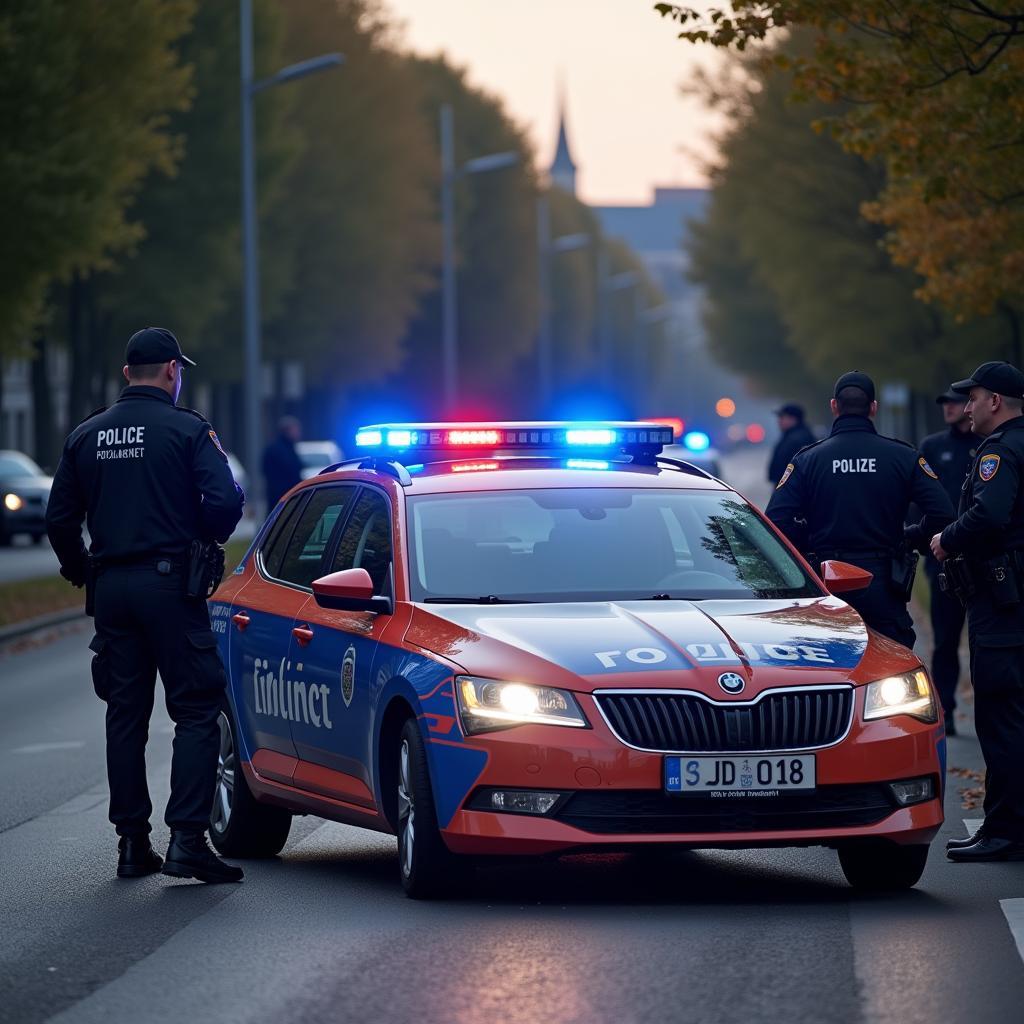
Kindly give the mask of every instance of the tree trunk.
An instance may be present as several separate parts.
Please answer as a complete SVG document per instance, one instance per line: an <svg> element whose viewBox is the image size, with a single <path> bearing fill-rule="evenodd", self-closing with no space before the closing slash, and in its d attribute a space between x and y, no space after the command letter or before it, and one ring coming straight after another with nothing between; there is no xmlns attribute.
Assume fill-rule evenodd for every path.
<svg viewBox="0 0 1024 1024"><path fill-rule="evenodd" d="M1010 330L1009 361L1019 368L1022 364L1022 331L1019 312L1007 303L999 303L999 309L1006 318Z"/></svg>
<svg viewBox="0 0 1024 1024"><path fill-rule="evenodd" d="M9 447L6 428L6 418L2 412L4 405L4 378L5 362L2 356L0 356L0 449Z"/></svg>
<svg viewBox="0 0 1024 1024"><path fill-rule="evenodd" d="M53 396L50 382L47 337L40 330L34 341L30 375L32 395L34 438L34 457L43 467L54 468L59 458L60 446L56 435Z"/></svg>
<svg viewBox="0 0 1024 1024"><path fill-rule="evenodd" d="M67 422L70 428L79 423L95 407L90 404L92 375L95 369L90 358L88 333L86 329L85 300L86 282L76 272L68 288L68 331L69 373L67 403Z"/></svg>

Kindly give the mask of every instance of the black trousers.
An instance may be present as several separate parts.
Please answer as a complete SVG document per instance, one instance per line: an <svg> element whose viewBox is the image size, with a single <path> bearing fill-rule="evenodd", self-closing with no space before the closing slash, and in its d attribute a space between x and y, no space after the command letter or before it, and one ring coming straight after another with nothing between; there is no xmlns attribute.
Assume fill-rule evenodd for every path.
<svg viewBox="0 0 1024 1024"><path fill-rule="evenodd" d="M855 563L873 574L873 580L866 589L842 594L843 599L859 613L869 627L905 646L912 649L916 640L916 636L906 602L900 595L896 594L890 581L891 567L888 560L865 560Z"/></svg>
<svg viewBox="0 0 1024 1024"><path fill-rule="evenodd" d="M953 594L943 592L937 580L939 570L936 562L935 569L929 564L928 571L931 593L930 617L934 638L934 649L932 663L932 677L947 720L951 717L956 705L955 693L960 674L959 645L967 614L964 606Z"/></svg>
<svg viewBox="0 0 1024 1024"><path fill-rule="evenodd" d="M985 595L976 595L969 604L968 615L972 678L975 696L975 726L986 764L985 831L992 836L1024 842L1024 604L1005 609L996 608Z"/></svg>
<svg viewBox="0 0 1024 1024"><path fill-rule="evenodd" d="M159 574L155 558L151 563L109 568L101 571L96 582L92 673L96 694L106 702L107 769L110 792L109 816L119 835L149 833L152 808L146 777L145 752L158 670L163 684L167 709L175 725L171 774L171 793L164 818L173 830L204 830L208 824L214 792L219 742L218 719L227 679L216 646L205 600L185 598L181 570Z"/></svg>

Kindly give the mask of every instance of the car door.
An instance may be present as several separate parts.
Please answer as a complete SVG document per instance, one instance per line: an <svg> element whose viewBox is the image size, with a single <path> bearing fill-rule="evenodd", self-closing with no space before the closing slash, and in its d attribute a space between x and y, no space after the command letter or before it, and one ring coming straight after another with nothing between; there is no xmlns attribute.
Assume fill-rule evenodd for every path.
<svg viewBox="0 0 1024 1024"><path fill-rule="evenodd" d="M231 620L233 630L231 650L236 710L243 736L249 738L254 749L247 751L251 762L255 751L260 751L257 770L264 776L287 782L292 780L297 755L290 724L296 714L309 713L301 647L294 633L296 618L310 599L312 580L323 574L324 557L333 529L356 494L355 485L335 484L305 490L292 498L256 553L256 571L233 603Z"/></svg>
<svg viewBox="0 0 1024 1024"><path fill-rule="evenodd" d="M304 650L304 674L310 688L331 696L323 703L331 712L330 725L299 716L292 720L292 735L301 763L296 775L295 783L345 801L373 808L374 802L371 768L372 670L379 639L391 619L391 615L359 611L346 611L322 608L312 598L299 616L308 632ZM328 572L364 567L373 581L375 594L393 596L391 514L388 496L379 488L363 486L337 539Z"/></svg>

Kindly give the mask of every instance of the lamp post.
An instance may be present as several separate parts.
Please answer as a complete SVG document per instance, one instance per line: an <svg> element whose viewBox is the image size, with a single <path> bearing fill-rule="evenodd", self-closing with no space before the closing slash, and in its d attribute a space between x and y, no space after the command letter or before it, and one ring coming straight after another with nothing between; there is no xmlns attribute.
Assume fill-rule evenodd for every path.
<svg viewBox="0 0 1024 1024"><path fill-rule="evenodd" d="M451 104L443 104L440 109L442 247L442 351L443 397L445 407L450 413L457 399L458 385L458 325L455 229L454 186L459 177L502 169L518 164L519 154L511 150L471 159L458 168L455 163L454 146L454 113Z"/></svg>
<svg viewBox="0 0 1024 1024"><path fill-rule="evenodd" d="M550 211L547 193L542 192L537 199L538 276L539 308L538 341L538 388L542 409L547 410L553 393L553 346L551 286L551 255L579 250L590 244L590 235L586 233L577 233L550 238Z"/></svg>
<svg viewBox="0 0 1024 1024"><path fill-rule="evenodd" d="M641 383L641 391L648 388L651 368L650 351L651 342L644 328L669 320L673 315L673 307L669 304L662 304L640 311L637 317L638 335L639 344L637 348L636 358L638 371L638 378Z"/></svg>
<svg viewBox="0 0 1024 1024"><path fill-rule="evenodd" d="M341 53L330 53L288 66L266 79L254 80L252 0L240 0L240 93L243 281L244 387L245 451L253 502L258 508L262 501L262 481L258 469L260 454L261 410L263 390L260 309L260 287L253 106L253 96L266 89L341 65L345 59Z"/></svg>

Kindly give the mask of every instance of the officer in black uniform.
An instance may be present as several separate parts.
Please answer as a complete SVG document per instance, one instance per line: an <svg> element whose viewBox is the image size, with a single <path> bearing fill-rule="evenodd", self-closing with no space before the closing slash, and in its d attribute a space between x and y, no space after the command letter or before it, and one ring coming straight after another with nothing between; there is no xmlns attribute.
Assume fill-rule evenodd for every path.
<svg viewBox="0 0 1024 1024"><path fill-rule="evenodd" d="M111 819L119 836L119 877L139 877L156 871L210 882L242 880L242 870L221 861L207 845L205 834L214 793L219 742L218 718L226 683L206 605L206 590L217 574L210 563L241 518L244 501L213 428L198 412L176 406L184 365L193 366L170 331L149 326L130 337L123 371L128 383L115 404L88 417L68 436L52 487L46 517L49 538L69 582L87 588L87 610L95 609L92 678L97 695L106 703L107 764ZM162 678L168 711L175 724L170 797L165 814L171 837L166 863L153 851L149 838L152 807L146 780L145 752L157 670ZM81 539L84 518L92 541L88 554Z"/></svg>
<svg viewBox="0 0 1024 1024"><path fill-rule="evenodd" d="M955 694L960 674L959 646L966 615L964 606L951 592L943 589L939 582L940 566L929 550L924 564L930 585L930 617L934 640L932 678L942 705L947 735L956 735L954 712L956 704ZM965 410L966 396L948 391L935 399L942 408L946 429L928 436L920 443L920 451L939 478L955 509L958 504L963 483L973 462L978 443Z"/></svg>
<svg viewBox="0 0 1024 1024"><path fill-rule="evenodd" d="M777 485L790 461L800 450L815 441L815 437L805 423L805 413L802 406L790 403L782 406L775 411L781 435L775 446L769 463L768 478L773 485Z"/></svg>
<svg viewBox="0 0 1024 1024"><path fill-rule="evenodd" d="M830 436L800 451L787 466L765 512L814 565L825 559L835 559L859 566L874 574L870 586L845 597L870 627L908 647L914 646L915 634L907 608L917 555L913 551L924 549L931 534L953 519L953 509L934 472L911 445L878 435L872 421L877 409L873 380L861 371L850 371L837 380L831 405L835 417ZM904 527L910 503L916 503L924 515L919 523Z"/></svg>
<svg viewBox="0 0 1024 1024"><path fill-rule="evenodd" d="M956 861L1024 860L1024 414L1024 373L1006 362L986 362L971 377L952 385L952 391L969 396L966 407L974 433L983 439L961 493L958 519L931 539L932 552L942 565L947 581L967 603L972 678L975 695L975 725L987 768L984 824L972 838L947 843L947 856Z"/></svg>

